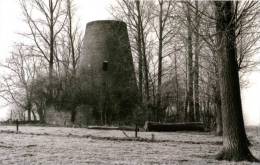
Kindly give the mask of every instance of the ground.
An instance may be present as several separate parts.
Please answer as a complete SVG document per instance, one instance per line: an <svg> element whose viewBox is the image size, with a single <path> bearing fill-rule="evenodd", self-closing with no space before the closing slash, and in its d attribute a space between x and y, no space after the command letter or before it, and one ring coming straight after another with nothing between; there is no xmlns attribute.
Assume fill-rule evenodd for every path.
<svg viewBox="0 0 260 165"><path fill-rule="evenodd" d="M186 132L159 133L157 132L141 132L137 135L147 140L139 141L124 140L126 136L133 137L135 132L126 131L125 134L121 131L115 130L92 130L84 128L45 127L21 126L19 135L15 133L15 126L0 126L0 164L6 165L17 164L21 165L36 164L56 165L57 164L73 165L84 164L170 164L197 164L201 165L206 164L237 164L236 162L218 161L213 158L221 149L221 137L217 137L210 133ZM248 131L249 138L252 143L251 152L258 158L260 158L260 135L258 135L258 128L249 128ZM248 162L241 162L238 164L252 164ZM155 140L151 143L152 133Z"/></svg>

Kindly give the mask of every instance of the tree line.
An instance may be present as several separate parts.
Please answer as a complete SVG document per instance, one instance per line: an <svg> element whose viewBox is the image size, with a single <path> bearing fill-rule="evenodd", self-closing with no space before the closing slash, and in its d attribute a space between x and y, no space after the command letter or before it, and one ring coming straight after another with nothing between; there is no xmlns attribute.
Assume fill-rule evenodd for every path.
<svg viewBox="0 0 260 165"><path fill-rule="evenodd" d="M253 56L258 52L259 34L259 2L255 1L169 1L162 0L152 1L137 0L133 1L122 0L118 0L116 5L113 5L111 12L117 19L127 22L128 26L132 49L136 64L136 72L138 79L138 84L141 106L145 113L145 119L159 122L182 121L190 122L201 121L206 124L209 130L215 130L217 135L223 135L223 150L218 154L217 159L234 160L244 160L257 161L248 149L250 143L246 135L242 113L241 88L245 87L248 83L244 77L245 74L253 70L258 63Z"/></svg>
<svg viewBox="0 0 260 165"><path fill-rule="evenodd" d="M28 30L18 34L22 36L22 40L15 42L10 57L1 66L8 72L1 78L1 97L13 106L12 115L21 118L25 117L24 111L28 111L28 120L31 121L31 112L36 119L36 113L43 123L45 120L45 115L46 107L53 104L57 107L65 106L73 113L75 97L75 93L77 85L77 71L79 58L82 50L82 32L79 30L78 21L75 15L75 4L73 0L20 0L19 2L23 15L24 21L28 28Z"/></svg>
<svg viewBox="0 0 260 165"><path fill-rule="evenodd" d="M207 124L209 129L216 129L218 134L222 134L222 127L220 89L219 81L220 77L218 62L217 45L216 17L215 6L213 2L187 1L167 1L163 0L151 1L136 1L118 0L116 4L111 6L111 13L114 17L127 23L131 44L132 52L135 60L141 106L143 110L146 110L145 115L146 120L150 120L163 122L176 121L202 121ZM234 13L236 24L235 28L236 36L236 57L240 80L241 88L245 88L248 82L244 77L245 74L253 70L258 63L253 57L258 50L257 44L259 37L257 30L259 26L258 19L259 2L247 2L235 2Z"/></svg>

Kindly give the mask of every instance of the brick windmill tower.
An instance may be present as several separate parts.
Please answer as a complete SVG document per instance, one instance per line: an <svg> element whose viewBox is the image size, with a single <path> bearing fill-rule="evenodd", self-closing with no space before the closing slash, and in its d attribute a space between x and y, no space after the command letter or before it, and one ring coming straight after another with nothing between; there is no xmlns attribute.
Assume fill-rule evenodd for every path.
<svg viewBox="0 0 260 165"><path fill-rule="evenodd" d="M102 124L109 124L115 122L128 121L132 120L133 112L137 106L138 98L138 92L133 62L127 30L127 27L125 23L121 21L108 20L96 21L87 24L84 38L82 54L80 60L80 71L81 87L87 97L85 101L93 106L94 112L99 118Z"/></svg>

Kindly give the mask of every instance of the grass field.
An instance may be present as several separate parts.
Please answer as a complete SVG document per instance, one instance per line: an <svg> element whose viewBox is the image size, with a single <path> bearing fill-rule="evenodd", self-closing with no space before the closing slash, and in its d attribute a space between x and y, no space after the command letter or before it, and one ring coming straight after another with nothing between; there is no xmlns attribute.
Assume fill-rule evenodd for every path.
<svg viewBox="0 0 260 165"><path fill-rule="evenodd" d="M206 164L238 164L237 162L217 161L213 158L221 148L221 138L217 137L210 133L188 132L161 133L155 132L139 132L140 139L136 141L125 136L134 137L134 132L125 131L125 135L122 131L114 130L93 130L81 128L47 127L21 126L19 135L15 131L15 126L0 126L0 165L4 164L8 165L15 164L23 165L34 164L44 164L48 165L65 164L71 165L86 164L193 164L201 165ZM252 145L251 150L256 157L260 159L260 140L257 128L249 128L248 135ZM248 162L240 162L240 164L252 164ZM152 133L155 141L151 142Z"/></svg>

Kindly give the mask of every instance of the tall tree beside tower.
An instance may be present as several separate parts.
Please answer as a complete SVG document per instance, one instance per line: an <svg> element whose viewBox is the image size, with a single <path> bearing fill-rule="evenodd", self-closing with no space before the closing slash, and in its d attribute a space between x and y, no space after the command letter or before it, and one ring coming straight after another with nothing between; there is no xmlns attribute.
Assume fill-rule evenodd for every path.
<svg viewBox="0 0 260 165"><path fill-rule="evenodd" d="M232 1L215 1L216 19L217 43L218 47L217 51L218 57L218 66L220 77L221 101L223 125L223 150L217 155L217 159L224 160L229 160L240 161L244 160L253 161L257 161L251 153L249 149L243 120L241 99L239 78L238 71L236 42L236 35L235 33L236 25L234 9L234 5Z"/></svg>

